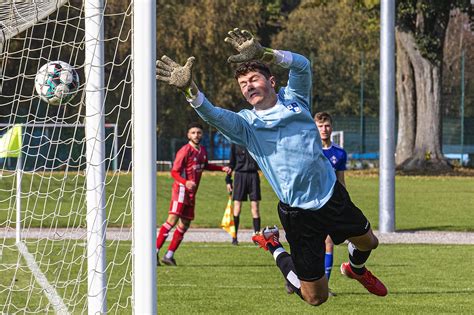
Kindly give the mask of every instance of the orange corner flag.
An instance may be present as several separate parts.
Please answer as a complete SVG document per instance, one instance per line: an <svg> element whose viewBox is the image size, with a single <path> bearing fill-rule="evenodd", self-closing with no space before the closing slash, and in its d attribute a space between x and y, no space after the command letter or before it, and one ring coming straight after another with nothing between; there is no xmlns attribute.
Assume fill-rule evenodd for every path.
<svg viewBox="0 0 474 315"><path fill-rule="evenodd" d="M221 222L221 227L226 231L234 238L236 237L236 233L235 228L233 216L232 205L232 199L230 195L229 196L229 197L227 205L225 209L224 215Z"/></svg>

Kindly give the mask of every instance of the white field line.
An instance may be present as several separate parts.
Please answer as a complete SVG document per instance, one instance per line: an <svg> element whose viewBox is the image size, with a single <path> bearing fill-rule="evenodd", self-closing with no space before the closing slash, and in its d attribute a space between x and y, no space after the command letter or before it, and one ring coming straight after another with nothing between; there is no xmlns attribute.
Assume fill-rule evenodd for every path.
<svg viewBox="0 0 474 315"><path fill-rule="evenodd" d="M54 287L50 284L45 276L41 271L34 258L29 252L26 246L23 242L18 242L16 244L20 252L25 259L29 268L35 277L38 284L42 287L44 292L54 309L56 314L69 314L68 310L66 306L61 298L58 294Z"/></svg>

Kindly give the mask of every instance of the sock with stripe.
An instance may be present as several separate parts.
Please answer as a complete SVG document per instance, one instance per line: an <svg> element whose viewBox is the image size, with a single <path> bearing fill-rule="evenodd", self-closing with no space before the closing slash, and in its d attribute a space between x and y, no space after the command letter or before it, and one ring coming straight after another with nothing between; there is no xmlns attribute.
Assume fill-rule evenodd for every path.
<svg viewBox="0 0 474 315"><path fill-rule="evenodd" d="M325 255L325 273L328 280L329 281L332 269L333 263L333 253L330 252L326 252Z"/></svg>
<svg viewBox="0 0 474 315"><path fill-rule="evenodd" d="M365 267L365 263L368 259L371 253L371 250L367 251L361 251L356 248L355 245L350 242L349 242L348 246L349 256L349 261L352 269L355 274L361 275L365 272L366 268Z"/></svg>
<svg viewBox="0 0 474 315"><path fill-rule="evenodd" d="M177 249L182 241L184 237L184 235L187 229L179 226L178 225L173 235L173 238L168 248L168 251L172 251L174 253Z"/></svg>
<svg viewBox="0 0 474 315"><path fill-rule="evenodd" d="M301 292L301 285L296 273L293 261L291 257L282 246L272 246L270 243L268 246L270 252L273 256L275 260L277 266L280 270L284 277L287 283L296 294L302 299L303 299Z"/></svg>
<svg viewBox="0 0 474 315"><path fill-rule="evenodd" d="M158 253L159 249L163 246L163 244L166 240L168 236L170 231L173 227L173 225L167 222L165 222L161 227L158 234L156 241L156 247Z"/></svg>

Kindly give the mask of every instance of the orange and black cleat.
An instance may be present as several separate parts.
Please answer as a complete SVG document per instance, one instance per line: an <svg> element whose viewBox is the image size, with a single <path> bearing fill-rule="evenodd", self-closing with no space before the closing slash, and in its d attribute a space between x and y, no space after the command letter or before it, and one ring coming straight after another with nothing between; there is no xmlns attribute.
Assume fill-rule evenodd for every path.
<svg viewBox="0 0 474 315"><path fill-rule="evenodd" d="M268 244L272 244L271 245L276 247L280 246L279 237L279 231L277 226L275 225L275 226L270 228L268 226L261 231L263 232L256 232L252 237L252 241L257 245L267 251L268 249Z"/></svg>
<svg viewBox="0 0 474 315"><path fill-rule="evenodd" d="M364 273L361 275L354 273L351 267L349 262L341 264L341 273L349 278L357 280L359 282L371 293L378 296L386 296L388 293L388 291L384 284L368 270L366 268Z"/></svg>

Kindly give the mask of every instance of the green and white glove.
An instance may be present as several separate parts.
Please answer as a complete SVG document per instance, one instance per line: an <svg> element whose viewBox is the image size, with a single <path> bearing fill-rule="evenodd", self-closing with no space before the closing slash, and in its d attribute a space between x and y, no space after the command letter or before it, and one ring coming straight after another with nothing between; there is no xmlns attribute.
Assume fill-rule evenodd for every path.
<svg viewBox="0 0 474 315"><path fill-rule="evenodd" d="M226 37L224 41L231 44L239 53L235 55L230 56L227 61L230 63L239 63L254 60L261 60L265 62L274 62L276 57L273 49L264 47L254 38L253 34L246 30L241 30L238 28L234 28L233 30L228 32L229 37Z"/></svg>
<svg viewBox="0 0 474 315"><path fill-rule="evenodd" d="M183 66L180 65L167 56L163 55L160 60L156 60L156 79L166 83L177 88L185 93L187 98L192 98L197 92L196 86L193 81L192 71L195 59L193 56L188 58L186 64Z"/></svg>

